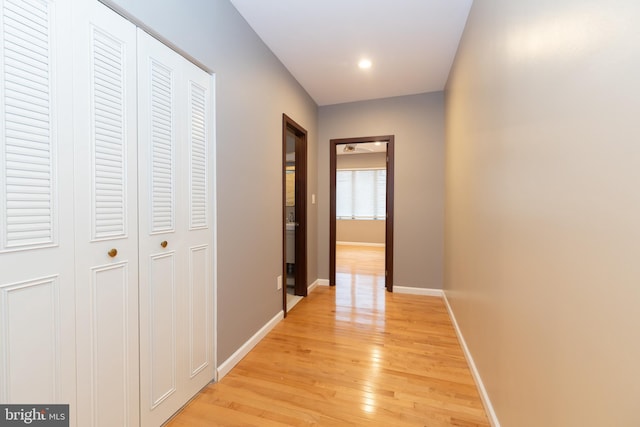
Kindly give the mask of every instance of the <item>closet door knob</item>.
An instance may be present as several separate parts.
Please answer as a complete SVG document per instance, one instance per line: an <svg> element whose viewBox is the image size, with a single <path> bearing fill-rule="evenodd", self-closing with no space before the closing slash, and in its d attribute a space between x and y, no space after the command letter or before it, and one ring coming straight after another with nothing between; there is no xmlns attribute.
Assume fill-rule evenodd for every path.
<svg viewBox="0 0 640 427"><path fill-rule="evenodd" d="M168 244L169 243L165 240L166 241L162 241L160 244L162 248L166 248Z"/></svg>
<svg viewBox="0 0 640 427"><path fill-rule="evenodd" d="M117 249L113 248L108 252L109 257L110 257L114 258L113 257L117 256L118 252Z"/></svg>

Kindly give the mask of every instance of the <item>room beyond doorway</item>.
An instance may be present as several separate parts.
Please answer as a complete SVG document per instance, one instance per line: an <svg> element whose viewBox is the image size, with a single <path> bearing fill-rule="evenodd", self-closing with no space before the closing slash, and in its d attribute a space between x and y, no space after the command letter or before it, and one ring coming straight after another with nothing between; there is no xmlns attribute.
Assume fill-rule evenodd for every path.
<svg viewBox="0 0 640 427"><path fill-rule="evenodd" d="M363 242L361 238L353 238L352 244L380 246L384 246L384 285L390 293L393 289L393 206L394 160L394 135L339 139L331 139L330 144L330 276L329 282L331 286L336 285L336 247L339 230L343 234L345 229L349 229L352 236L356 236L355 229L366 229L370 242Z"/></svg>

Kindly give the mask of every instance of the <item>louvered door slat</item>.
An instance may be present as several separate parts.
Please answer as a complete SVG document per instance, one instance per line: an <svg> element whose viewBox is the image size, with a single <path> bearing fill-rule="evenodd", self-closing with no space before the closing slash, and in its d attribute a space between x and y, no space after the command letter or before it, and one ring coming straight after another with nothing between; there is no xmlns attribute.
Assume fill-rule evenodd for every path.
<svg viewBox="0 0 640 427"><path fill-rule="evenodd" d="M120 115L120 108L118 103L108 100L105 96L94 100L96 106L98 106L106 112L116 117Z"/></svg>
<svg viewBox="0 0 640 427"><path fill-rule="evenodd" d="M44 61L48 58L40 58L40 52L27 48L21 48L21 45L8 45L5 49L7 55L5 60L5 64L9 72L13 74L18 74L24 72L37 75L41 72L48 71L48 64ZM21 42L26 43L29 41L25 40L15 39L15 42ZM47 41L41 41L44 43Z"/></svg>
<svg viewBox="0 0 640 427"><path fill-rule="evenodd" d="M39 165L44 169L42 170L47 170L49 166L49 162L47 157L41 157L41 153L33 153L33 155L29 155L28 153L23 153L18 151L18 148L14 147L10 147L10 149L7 149L7 164L11 164L13 161L16 165L23 164L29 164L35 167Z"/></svg>
<svg viewBox="0 0 640 427"><path fill-rule="evenodd" d="M173 135L172 120L173 116L172 105L172 73L170 69L155 61L151 62L151 120L152 126L151 151L151 193L152 197L151 216L151 233L174 230L174 192Z"/></svg>
<svg viewBox="0 0 640 427"><path fill-rule="evenodd" d="M48 4L41 2L15 1L8 0L3 3L2 76L4 89L2 97L4 137L2 141L2 189L2 239L0 250L11 250L55 244L55 208L54 179L55 139L52 131L51 66L50 28Z"/></svg>
<svg viewBox="0 0 640 427"><path fill-rule="evenodd" d="M20 22L18 16L10 13L5 15L5 27L7 30L5 38L7 49L19 52L24 52L29 54L33 60L40 60L43 64L47 64L48 51L42 48L41 43L48 39L48 31L43 28L38 30L37 25L28 25L34 23L27 20ZM19 47L27 43L30 46L24 50Z"/></svg>
<svg viewBox="0 0 640 427"><path fill-rule="evenodd" d="M193 82L190 82L189 104L190 130L190 177L189 181L190 187L190 228L207 228L208 221L207 212L207 145L205 121L206 119L206 90Z"/></svg>
<svg viewBox="0 0 640 427"><path fill-rule="evenodd" d="M5 87L11 87L11 85L20 85L27 90L33 90L39 93L48 91L47 82L46 80L38 79L36 75L30 80L24 80L20 81L20 76L9 72L11 70L6 70L5 77Z"/></svg>
<svg viewBox="0 0 640 427"><path fill-rule="evenodd" d="M12 12L19 15L22 19L34 22L34 24L39 24L40 20L47 19L48 15L48 11L41 2L23 2L15 0L5 2L8 4L6 6L8 10L10 6L14 6ZM16 9L15 5L20 5ZM42 26L43 28L47 28L47 26Z"/></svg>
<svg viewBox="0 0 640 427"><path fill-rule="evenodd" d="M8 137L20 138L25 133L29 133L33 135L39 135L43 137L39 140L29 141L25 141L25 144L36 144L39 142L43 144L42 149L48 152L48 145L49 137L48 128L44 127L47 123L47 115L39 113L35 111L20 111L15 114L11 107L6 109L11 112L6 112L5 116L10 127L6 129Z"/></svg>
<svg viewBox="0 0 640 427"><path fill-rule="evenodd" d="M93 183L93 239L120 238L127 235L126 178L126 147L124 119L125 115L124 66L124 47L121 42L98 29L94 29L92 36L92 77L91 81L93 96L92 100L94 144L93 149L94 172Z"/></svg>
<svg viewBox="0 0 640 427"><path fill-rule="evenodd" d="M9 192L18 192L18 190L28 193L34 193L47 194L46 188L43 188L43 184L47 183L37 179L29 178L22 180L17 179L13 177L9 177L11 178L7 178L7 188Z"/></svg>
<svg viewBox="0 0 640 427"><path fill-rule="evenodd" d="M5 83L5 89L8 90L15 91L15 93L19 93L28 101L32 100L37 102L41 100L43 90L41 86L36 82L25 81L21 82L13 81L8 79Z"/></svg>

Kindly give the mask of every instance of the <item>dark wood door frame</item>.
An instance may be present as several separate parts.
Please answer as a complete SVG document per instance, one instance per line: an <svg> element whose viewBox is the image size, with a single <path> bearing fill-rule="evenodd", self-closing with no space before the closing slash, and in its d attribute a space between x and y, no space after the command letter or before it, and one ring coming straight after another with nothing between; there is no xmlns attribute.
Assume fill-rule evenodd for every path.
<svg viewBox="0 0 640 427"><path fill-rule="evenodd" d="M336 168L337 158L336 149L338 145L352 144L374 142L378 141L387 142L387 160L386 167L387 171L386 190L386 203L387 215L385 227L385 286L388 292L393 292L393 244L394 192L394 135L388 135L384 136L380 136L356 138L334 139L330 140L330 251L330 285L335 287L336 281Z"/></svg>
<svg viewBox="0 0 640 427"><path fill-rule="evenodd" d="M282 169L283 212L282 216L283 244L283 261L282 265L283 279L282 291L284 316L286 317L287 309L286 274L286 202L286 166L287 132L291 131L295 136L295 221L297 225L295 233L295 257L296 261L295 272L295 287L294 294L307 297L307 131L284 113L283 115L282 128L282 142L283 146Z"/></svg>

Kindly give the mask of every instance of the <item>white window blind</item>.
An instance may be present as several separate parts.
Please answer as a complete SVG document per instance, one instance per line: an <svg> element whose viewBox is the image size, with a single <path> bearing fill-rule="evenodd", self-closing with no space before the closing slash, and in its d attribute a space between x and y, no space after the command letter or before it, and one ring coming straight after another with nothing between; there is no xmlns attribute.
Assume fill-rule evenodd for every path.
<svg viewBox="0 0 640 427"><path fill-rule="evenodd" d="M359 169L357 170L338 170L336 177L336 218L343 220L382 220L386 219L386 169Z"/></svg>

